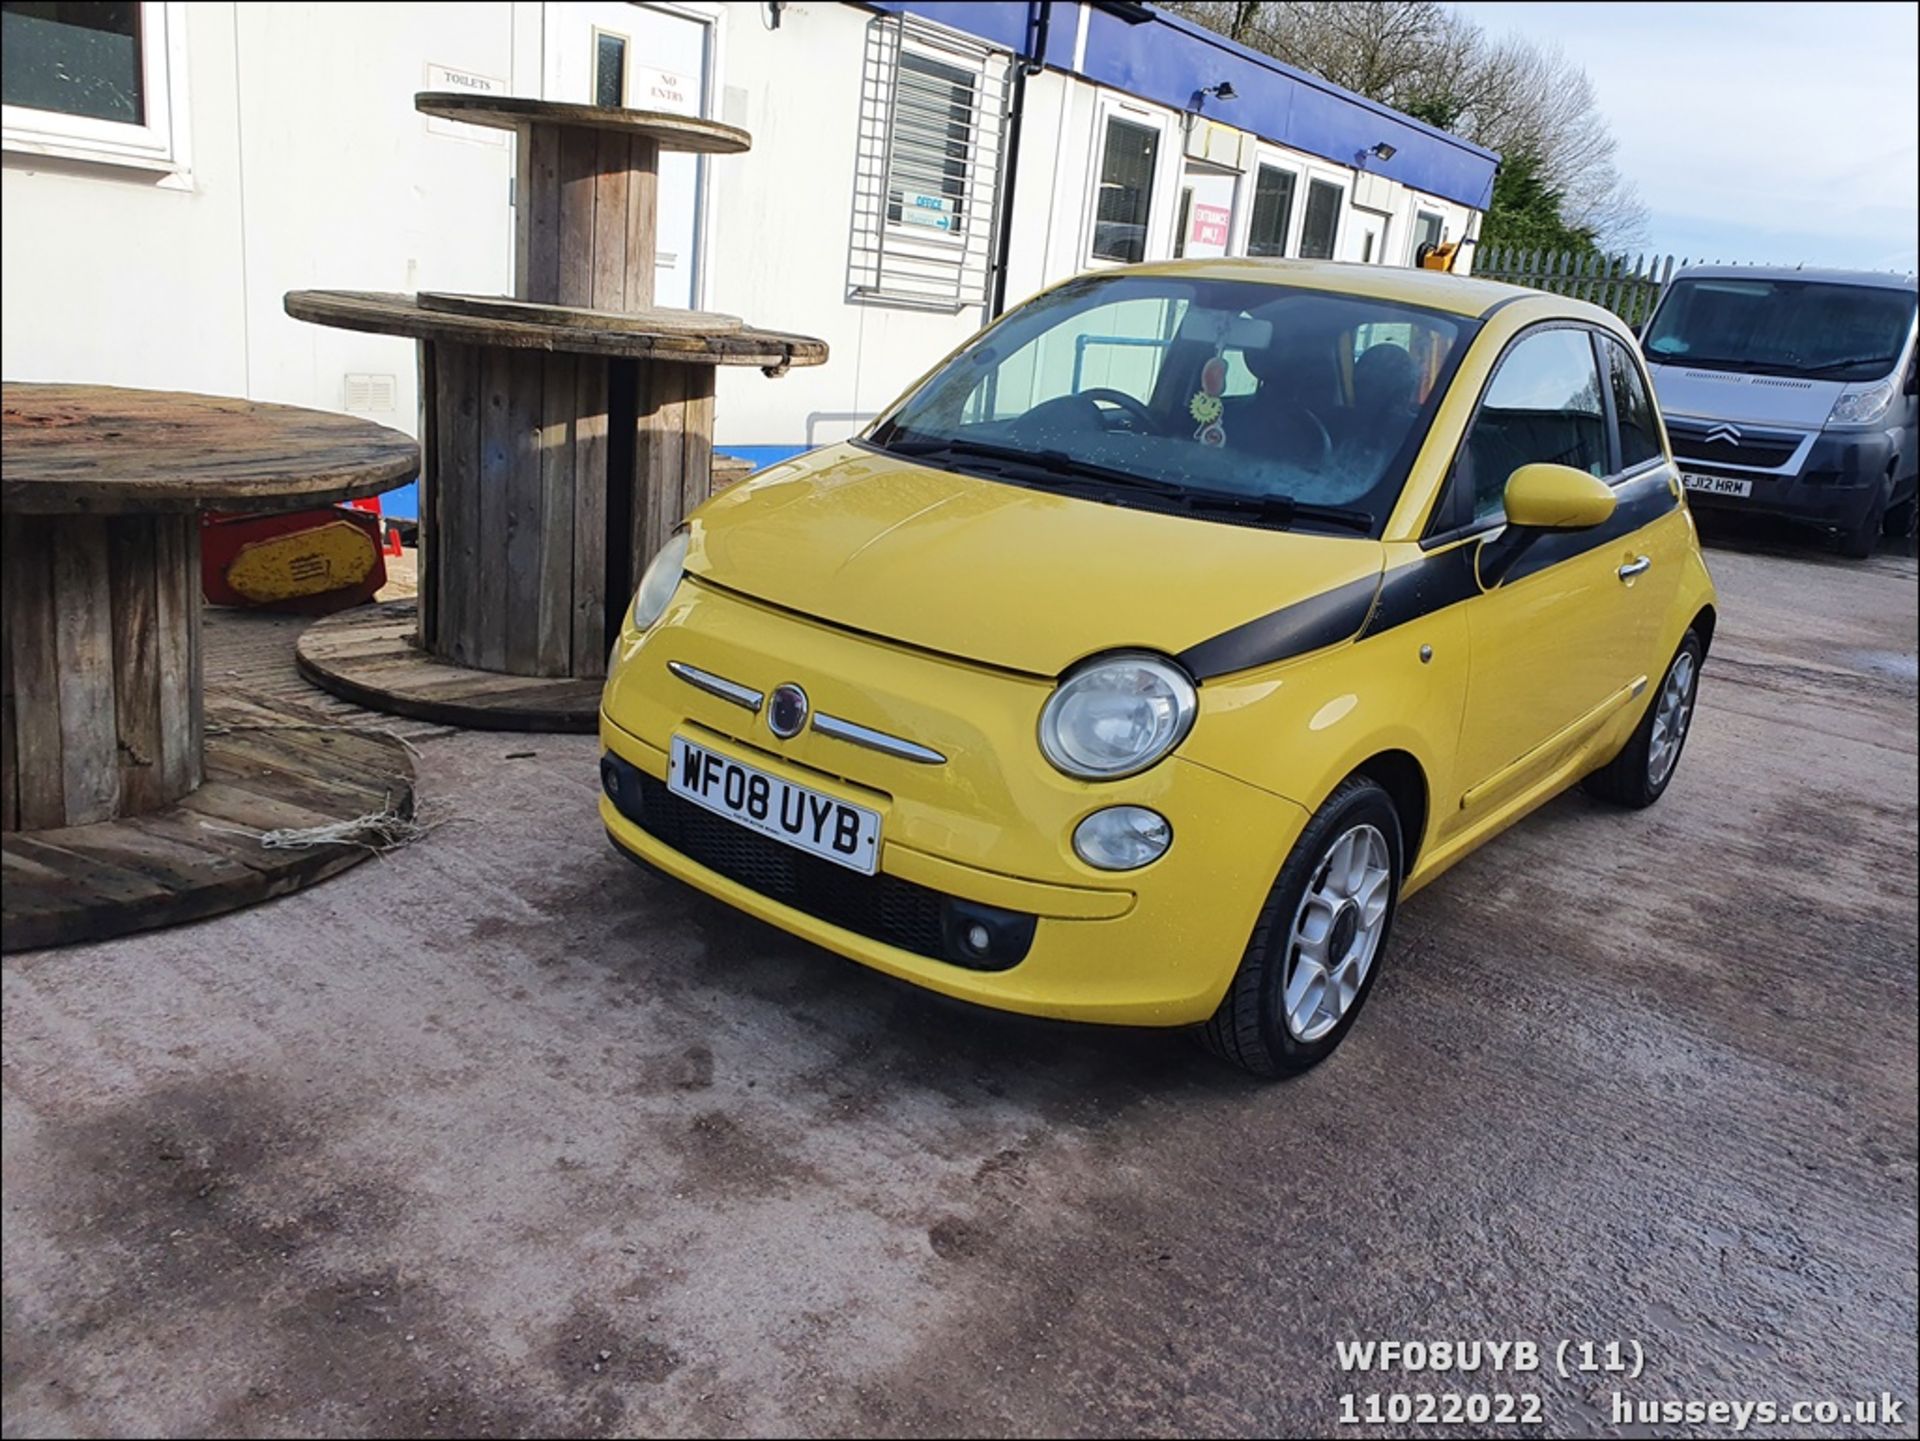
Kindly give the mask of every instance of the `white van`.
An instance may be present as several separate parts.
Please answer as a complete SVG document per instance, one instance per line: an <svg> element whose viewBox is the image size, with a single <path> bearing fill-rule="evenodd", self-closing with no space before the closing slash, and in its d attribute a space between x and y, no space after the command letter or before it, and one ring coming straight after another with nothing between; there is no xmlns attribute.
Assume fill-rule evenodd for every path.
<svg viewBox="0 0 1920 1441"><path fill-rule="evenodd" d="M1914 278L1874 273L1722 266L1688 268L1675 278L1643 332L1643 347L1677 462L1695 505L1751 510L1816 524L1837 532L1846 555L1870 556L1882 533L1911 534L1915 523L1916 476L1920 473L1920 399L1916 395L1916 284Z"/></svg>

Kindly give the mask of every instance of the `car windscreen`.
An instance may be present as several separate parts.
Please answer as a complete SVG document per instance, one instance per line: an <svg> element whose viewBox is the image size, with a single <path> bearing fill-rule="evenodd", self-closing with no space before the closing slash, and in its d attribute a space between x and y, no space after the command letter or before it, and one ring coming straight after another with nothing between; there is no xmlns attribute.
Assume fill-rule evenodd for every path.
<svg viewBox="0 0 1920 1441"><path fill-rule="evenodd" d="M871 429L865 443L948 468L1108 501L1237 521L1380 535L1442 394L1476 325L1471 319L1379 299L1249 280L1111 274L1070 281L1018 309L970 343Z"/></svg>
<svg viewBox="0 0 1920 1441"><path fill-rule="evenodd" d="M1777 376L1855 381L1874 380L1887 374L1897 362L1915 317L1915 294L1912 290L1803 280L1732 277L1700 278L1675 281L1649 326L1643 348L1651 361Z"/></svg>

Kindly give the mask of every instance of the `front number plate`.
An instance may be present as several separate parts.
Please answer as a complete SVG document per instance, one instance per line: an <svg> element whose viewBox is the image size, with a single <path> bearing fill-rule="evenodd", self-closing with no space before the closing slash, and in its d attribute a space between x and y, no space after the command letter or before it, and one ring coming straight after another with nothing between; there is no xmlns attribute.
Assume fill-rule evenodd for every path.
<svg viewBox="0 0 1920 1441"><path fill-rule="evenodd" d="M837 799L720 755L676 735L672 740L669 788L677 795L756 832L869 876L878 869L881 816L875 811Z"/></svg>
<svg viewBox="0 0 1920 1441"><path fill-rule="evenodd" d="M1750 497L1752 489L1752 480L1744 478L1738 478L1682 472L1682 480L1685 488L1689 490L1736 497Z"/></svg>

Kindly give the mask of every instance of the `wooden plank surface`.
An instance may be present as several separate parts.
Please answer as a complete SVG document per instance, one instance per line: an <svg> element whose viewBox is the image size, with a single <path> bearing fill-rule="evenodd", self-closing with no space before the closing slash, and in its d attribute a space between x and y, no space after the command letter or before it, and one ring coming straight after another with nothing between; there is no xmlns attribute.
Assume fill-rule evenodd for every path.
<svg viewBox="0 0 1920 1441"><path fill-rule="evenodd" d="M440 489L429 481L439 440L438 411L437 344L423 341L416 347L420 421L419 432L423 449L422 477L417 493L416 554L421 635L425 639L433 634L438 597L437 592L441 562L439 549L440 527L437 511Z"/></svg>
<svg viewBox="0 0 1920 1441"><path fill-rule="evenodd" d="M574 327L620 331L665 333L679 330L699 334L733 333L745 327L740 317L724 313L651 306L650 298L629 310L594 309L583 306L522 300L512 297L422 291L416 298L421 309L471 317L539 323L556 323Z"/></svg>
<svg viewBox="0 0 1920 1441"><path fill-rule="evenodd" d="M742 153L751 147L749 132L717 121L677 114L513 97L452 92L418 92L414 103L419 112L468 124L520 130L537 124L647 138L666 149L714 154Z"/></svg>
<svg viewBox="0 0 1920 1441"><path fill-rule="evenodd" d="M712 488L713 371L708 367L654 365L642 369L643 397L638 423L638 442L635 459L632 546L635 579L689 511L706 499Z"/></svg>
<svg viewBox="0 0 1920 1441"><path fill-rule="evenodd" d="M224 397L99 386L6 383L0 411L0 507L11 513L95 513L189 512L199 509L279 511L378 493L404 483L418 473L419 449L410 436L351 416Z"/></svg>
<svg viewBox="0 0 1920 1441"><path fill-rule="evenodd" d="M299 888L363 861L371 853L361 845L339 844L270 851L255 838L262 830L339 823L385 807L409 816L413 808L412 762L403 744L390 737L317 725L310 711L255 702L245 703L243 721L234 710L219 711L214 732L208 738L209 781L181 800L153 813L99 823L0 836L0 948L7 952L104 938L210 916Z"/></svg>
<svg viewBox="0 0 1920 1441"><path fill-rule="evenodd" d="M627 309L628 268L637 261L629 255L628 200L633 177L628 168L630 149L627 135L606 129L598 132L593 199L593 262L588 294L581 303L598 311ZM650 273L654 246L650 235L645 246L645 262ZM657 186L657 179L650 175L638 178L649 188ZM646 284L646 305L651 305L651 273Z"/></svg>
<svg viewBox="0 0 1920 1441"><path fill-rule="evenodd" d="M156 605L154 640L159 686L160 729L166 742L162 745L157 785L161 794L178 797L200 783L204 732L204 668L201 656L204 610L201 597L200 530L197 516L173 515L153 518Z"/></svg>
<svg viewBox="0 0 1920 1441"><path fill-rule="evenodd" d="M15 827L29 829L58 824L64 818L64 769L57 654L47 635L46 614L53 604L53 529L64 518L8 515L4 521L4 555L0 557L0 581L4 581L6 609L3 638L11 659L13 766L10 774L12 793L5 808Z"/></svg>
<svg viewBox="0 0 1920 1441"><path fill-rule="evenodd" d="M86 824L116 815L120 802L114 690L111 575L105 519L95 516L73 516L58 521L53 556L54 612L49 630L54 643L60 709L63 802L61 818L67 824Z"/></svg>
<svg viewBox="0 0 1920 1441"><path fill-rule="evenodd" d="M657 275L658 203L657 173L659 148L653 139L636 135L629 139L629 182L626 188L624 293L622 304L625 311L647 311L653 308ZM702 321L713 329L713 321ZM664 323L672 325L670 316ZM723 317L723 322L736 317Z"/></svg>
<svg viewBox="0 0 1920 1441"><path fill-rule="evenodd" d="M437 345L440 381L436 420L441 437L429 486L435 493L435 514L443 531L438 577L428 577L438 590L433 630L428 639L429 647L465 665L477 662L472 641L475 605L484 599L475 593L485 580L477 547L480 528L478 471L479 467L483 377L479 350L469 345Z"/></svg>
<svg viewBox="0 0 1920 1441"><path fill-rule="evenodd" d="M421 651L412 641L414 602L398 601L349 611L318 621L301 635L295 657L303 676L337 696L379 710L456 726L494 730L590 733L595 730L603 681L598 677L534 677L449 665Z"/></svg>
<svg viewBox="0 0 1920 1441"><path fill-rule="evenodd" d="M572 639L572 674L587 677L604 676L606 655L612 640L606 634L606 587L608 454L609 450L610 372L621 367L619 362L583 357L578 360L573 457L574 464L573 561L569 604Z"/></svg>
<svg viewBox="0 0 1920 1441"><path fill-rule="evenodd" d="M156 551L155 516L121 517L109 537L111 604L113 614L111 675L119 746L119 788L127 810L137 812L151 809L179 795L164 788L166 736L161 707L161 664L157 645L159 582L150 558Z"/></svg>
<svg viewBox="0 0 1920 1441"><path fill-rule="evenodd" d="M616 331L585 325L507 321L422 308L414 295L371 292L299 290L284 297L285 312L298 319L351 330L480 345L732 365L752 365L770 369L822 364L829 357L826 343L815 338L748 327L717 334L667 330L656 333ZM570 253L563 240L562 265L567 266ZM563 272L562 290L570 283Z"/></svg>
<svg viewBox="0 0 1920 1441"><path fill-rule="evenodd" d="M535 352L509 352L509 391L508 402L509 456L504 499L505 539L505 568L497 578L496 603L504 600L504 669L517 674L551 674L556 663L564 666L565 657L547 657L540 650L540 598L550 584L565 584L563 577L548 578L543 569L544 469L542 452L544 409L545 356Z"/></svg>
<svg viewBox="0 0 1920 1441"><path fill-rule="evenodd" d="M559 137L558 256L553 263L555 282L551 295L529 291L525 299L562 306L591 306L594 255L594 216L597 191L596 174L598 143L594 132L570 128ZM565 322L556 317L551 323L559 326Z"/></svg>
<svg viewBox="0 0 1920 1441"><path fill-rule="evenodd" d="M513 355L501 349L480 350L481 429L475 512L475 568L468 577L471 604L466 619L466 647L474 665L489 670L505 669L507 616L503 593L507 561L507 519L514 446L511 421L511 394L515 369Z"/></svg>
<svg viewBox="0 0 1920 1441"><path fill-rule="evenodd" d="M0 806L9 829L36 829L101 821L171 803L197 784L200 776L198 520L194 515L6 516L6 610L4 639L9 682Z"/></svg>
<svg viewBox="0 0 1920 1441"><path fill-rule="evenodd" d="M580 368L599 364L567 355L543 356L543 410L540 448L541 476L538 567L542 580L535 602L535 649L540 658L542 675L568 675L573 669L572 593L575 580L574 553L576 438L580 427L576 411Z"/></svg>

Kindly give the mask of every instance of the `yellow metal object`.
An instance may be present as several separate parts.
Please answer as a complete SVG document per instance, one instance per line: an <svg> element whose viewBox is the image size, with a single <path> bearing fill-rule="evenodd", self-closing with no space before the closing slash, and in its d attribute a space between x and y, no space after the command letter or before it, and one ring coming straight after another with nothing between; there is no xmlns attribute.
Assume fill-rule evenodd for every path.
<svg viewBox="0 0 1920 1441"><path fill-rule="evenodd" d="M330 521L308 530L290 533L242 546L226 569L226 579L236 592L257 603L273 603L355 586L370 574L378 560L377 545L363 529L347 521Z"/></svg>
<svg viewBox="0 0 1920 1441"><path fill-rule="evenodd" d="M1504 492L1504 509L1509 525L1548 530L1574 530L1598 526L1610 518L1616 507L1615 493L1607 483L1583 471L1559 464L1538 463L1522 466L1508 480Z"/></svg>
<svg viewBox="0 0 1920 1441"><path fill-rule="evenodd" d="M886 972L956 997L1019 1011L1083 1020L1178 1026L1207 1019L1225 994L1277 874L1312 813L1360 767L1414 777L1405 895L1616 753L1640 722L1686 629L1715 598L1668 455L1634 480L1648 522L1628 531L1615 517L1591 544L1482 590L1476 563L1486 532L1421 543L1481 394L1507 343L1541 320L1575 320L1635 344L1613 316L1577 301L1411 269L1215 260L1133 268L1135 274L1215 275L1363 294L1484 318L1440 403L1381 539L1230 524L1127 507L943 471L853 444L832 446L762 472L692 514L686 578L651 631L625 630L614 647L600 728L605 747L660 778L674 734L881 814L882 871L956 897L1040 917L1028 958L1005 972L976 971L895 948L804 914L707 869L639 829L603 799L600 815L619 846L743 910ZM1201 678L1192 730L1168 759L1125 779L1092 783L1061 775L1041 755L1037 722L1061 674L1087 657L1125 648L1177 656L1205 641L1337 594L1352 597L1352 618L1285 659ZM786 682L803 687L814 709L939 751L945 764L918 764L810 729L776 740L762 714L687 683L669 660L766 694ZM1175 840L1159 861L1125 874L1091 869L1072 850L1073 829L1094 809L1144 805L1168 819ZM1604 482L1533 470L1508 503L1537 524L1591 524L1612 514L1616 495ZM1644 503L1661 470L1667 474L1663 506Z"/></svg>

